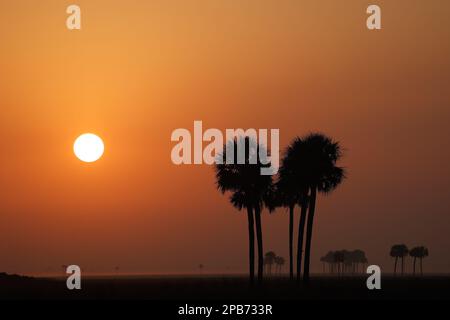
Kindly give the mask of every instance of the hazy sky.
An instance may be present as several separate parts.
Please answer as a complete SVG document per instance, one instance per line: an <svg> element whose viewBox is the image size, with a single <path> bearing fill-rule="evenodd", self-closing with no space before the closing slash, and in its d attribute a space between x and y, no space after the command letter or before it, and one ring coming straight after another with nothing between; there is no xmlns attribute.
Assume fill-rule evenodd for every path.
<svg viewBox="0 0 450 320"><path fill-rule="evenodd" d="M91 272L110 272L118 265L123 272L193 272L203 262L206 272L247 272L247 236L246 213L236 211L215 188L213 167L172 165L170 133L177 128L192 128L194 120L202 120L205 128L279 128L283 150L294 136L321 130L341 142L346 152L342 163L348 170L348 180L332 194L318 199L313 245L313 271L321 271L320 256L332 249L364 249L370 261L391 272L393 264L388 255L391 244L428 245L431 256L425 261L425 271L450 272L450 164L450 1L275 0L229 1L222 0L164 1L77 0L82 10L82 31L70 31L65 28L66 8L72 2L55 0L27 1L0 1L0 271L26 273L57 272L62 264L77 264ZM272 250L288 258L288 214L282 209L273 214L263 213L265 251ZM86 166L73 156L72 145L77 135L86 132L98 133L107 144L102 160ZM365 24L367 5L375 3L382 8L382 31L368 31Z"/></svg>

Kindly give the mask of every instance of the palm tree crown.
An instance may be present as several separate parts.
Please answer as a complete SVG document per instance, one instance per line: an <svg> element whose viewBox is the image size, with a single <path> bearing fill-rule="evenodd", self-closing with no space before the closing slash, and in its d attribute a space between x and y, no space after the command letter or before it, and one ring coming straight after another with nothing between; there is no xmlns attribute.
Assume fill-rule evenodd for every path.
<svg viewBox="0 0 450 320"><path fill-rule="evenodd" d="M280 176L290 176L289 180L297 182L297 191L315 186L319 192L328 193L332 191L342 182L345 177L345 172L343 168L336 166L337 161L342 157L342 151L339 143L324 135L319 133L312 133L303 138L297 137L288 148L283 164L280 168Z"/></svg>
<svg viewBox="0 0 450 320"><path fill-rule="evenodd" d="M258 206L262 208L269 195L269 191L272 185L272 176L268 175L261 175L260 170L263 167L270 167L270 164L263 164L259 157L259 150L265 146L260 145L256 145L256 149L254 149L254 142L248 137L239 137L234 140L227 142L222 153L217 156L222 159L222 163L216 164L216 183L219 190L223 193L230 191L231 193L230 201L236 208L240 210L244 207L252 206L253 207ZM238 152L239 148L244 148L245 152L244 164L238 163ZM227 152L233 152L233 164L226 163Z"/></svg>

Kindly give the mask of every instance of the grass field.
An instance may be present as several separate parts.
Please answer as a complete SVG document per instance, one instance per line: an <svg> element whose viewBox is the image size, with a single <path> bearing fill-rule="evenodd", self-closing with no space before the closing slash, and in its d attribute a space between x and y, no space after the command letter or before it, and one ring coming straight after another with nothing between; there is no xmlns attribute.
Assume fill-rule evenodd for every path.
<svg viewBox="0 0 450 320"><path fill-rule="evenodd" d="M241 300L286 300L311 299L315 300L330 299L438 299L450 299L450 276L426 276L422 278L384 276L382 280L382 290L367 290L365 277L347 277L313 276L308 287L302 285L298 286L284 277L266 278L263 285L250 288L246 276L128 276L86 277L82 278L82 290L67 290L64 278L34 278L14 276L7 276L3 274L0 278L0 299L140 299L163 300L184 300L188 301L225 299L234 301Z"/></svg>

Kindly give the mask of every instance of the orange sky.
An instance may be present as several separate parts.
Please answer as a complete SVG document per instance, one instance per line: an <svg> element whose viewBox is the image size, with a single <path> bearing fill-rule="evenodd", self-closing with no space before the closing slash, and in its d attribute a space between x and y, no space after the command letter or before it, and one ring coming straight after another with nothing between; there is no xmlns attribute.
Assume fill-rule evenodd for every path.
<svg viewBox="0 0 450 320"><path fill-rule="evenodd" d="M331 249L364 248L370 261L392 271L388 252L391 244L427 245L431 253L425 264L426 271L450 272L450 214L450 137L450 1L318 1L282 0L222 1L218 0L176 1L76 1L82 10L82 31L68 31L65 26L67 0L17 1L0 2L0 258L0 271L27 273L58 271L61 264L78 264L90 272L110 272L118 264L123 272L192 272L202 262L206 271L247 271L247 230L245 214L238 213L215 188L213 169L208 166L174 166L170 159L172 130L183 127L192 129L194 120L202 120L205 128L279 128L282 148L295 136L319 130L341 141L346 150L343 165L348 168L349 178L334 194L319 198L313 245L313 270L320 270L319 257ZM263 214L265 248L287 257L287 214L281 209L275 215ZM75 158L72 151L73 140L83 132L96 132L106 141L105 156L97 163L86 165ZM382 7L382 31L370 31L365 28L366 7L374 2Z"/></svg>

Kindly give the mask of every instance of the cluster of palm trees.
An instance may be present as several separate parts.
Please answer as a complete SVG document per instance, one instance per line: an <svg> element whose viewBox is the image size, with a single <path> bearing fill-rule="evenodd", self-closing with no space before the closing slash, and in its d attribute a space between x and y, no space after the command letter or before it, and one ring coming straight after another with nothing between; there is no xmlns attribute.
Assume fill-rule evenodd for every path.
<svg viewBox="0 0 450 320"><path fill-rule="evenodd" d="M427 248L423 246L419 246L415 247L410 250L408 248L405 244L397 244L392 246L390 252L390 256L395 259L394 266L394 275L398 274L397 273L397 268L398 260L401 259L401 275L404 275L405 271L405 266L404 261L409 254L413 259L413 275L417 274L416 273L416 262L419 258L420 266L420 272L423 276L423 259L429 255L429 252Z"/></svg>
<svg viewBox="0 0 450 320"><path fill-rule="evenodd" d="M417 274L416 273L416 260L419 259L420 263L420 272L422 277L423 275L423 258L426 258L429 254L429 252L427 248L423 246L418 246L420 247L415 247L411 249L409 253L412 258L413 256L413 275Z"/></svg>
<svg viewBox="0 0 450 320"><path fill-rule="evenodd" d="M271 251L270 251L265 254L264 261L265 273L268 275L272 275L272 265L276 266L275 267L275 273L280 275L283 267L285 263L285 259L281 256L277 256L275 252Z"/></svg>
<svg viewBox="0 0 450 320"><path fill-rule="evenodd" d="M326 273L326 265L328 265L328 269L329 273L333 274L337 273L338 275L349 274L353 274L363 272L368 262L364 251L359 249L351 251L345 250L329 251L326 255L320 258L323 265L323 272ZM358 267L361 266L361 269Z"/></svg>
<svg viewBox="0 0 450 320"><path fill-rule="evenodd" d="M340 144L332 139L320 133L314 133L301 137L297 137L291 142L284 154L279 171L278 176L274 177L260 174L260 168L271 166L266 160L260 158L260 154L268 154L262 150L265 146L258 144L249 137L239 137L226 143L223 151L219 156L222 161L218 162L215 167L217 187L223 193L230 192L230 201L235 208L247 211L249 245L249 269L250 283L254 282L255 275L254 271L255 231L257 243L257 273L258 281L262 282L264 263L262 230L261 221L261 213L264 207L272 211L279 207L289 208L289 261L290 279L294 278L293 234L294 214L296 208L300 207L300 214L297 245L297 280L300 282L303 253L304 249L304 262L303 279L306 284L309 280L311 246L316 203L317 193L327 194L334 190L345 178L344 169L336 165L342 155L342 150ZM245 159L237 159L238 150L245 151ZM235 161L226 161L230 159Z"/></svg>

